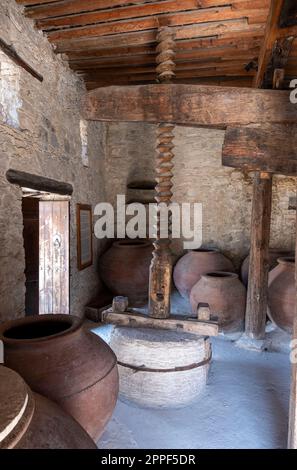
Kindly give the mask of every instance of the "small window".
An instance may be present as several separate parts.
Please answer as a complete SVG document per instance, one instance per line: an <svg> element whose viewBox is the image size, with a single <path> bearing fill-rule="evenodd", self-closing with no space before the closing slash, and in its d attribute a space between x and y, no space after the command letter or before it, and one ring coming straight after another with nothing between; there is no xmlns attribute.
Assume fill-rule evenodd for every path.
<svg viewBox="0 0 297 470"><path fill-rule="evenodd" d="M19 116L18 111L22 105L22 101L19 95L20 93L20 72L19 67L12 62L4 53L0 51L0 119L7 124L15 128L19 128Z"/></svg>
<svg viewBox="0 0 297 470"><path fill-rule="evenodd" d="M88 153L88 122L85 120L80 120L80 127L81 145L82 143L81 152L81 156L83 165L87 167L89 166Z"/></svg>

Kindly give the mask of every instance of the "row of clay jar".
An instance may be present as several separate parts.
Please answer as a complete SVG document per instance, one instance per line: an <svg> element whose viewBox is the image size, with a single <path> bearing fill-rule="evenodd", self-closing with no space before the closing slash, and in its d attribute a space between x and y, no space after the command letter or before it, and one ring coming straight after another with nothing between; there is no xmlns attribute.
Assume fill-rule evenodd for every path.
<svg viewBox="0 0 297 470"><path fill-rule="evenodd" d="M243 330L246 302L246 287L248 283L249 257L244 260L241 270L241 282L238 275L234 273L235 269L231 261L221 253L215 250L200 250L192 250L179 259L174 269L174 281L178 290L183 297L190 299L192 311L196 313L200 304L208 304L212 314L217 317L221 331L225 333L232 333ZM278 250L270 250L269 255L268 304L268 317L278 326L291 334L293 323L295 312L295 260L291 253Z"/></svg>
<svg viewBox="0 0 297 470"><path fill-rule="evenodd" d="M63 448L67 449L84 448L96 448L95 443L101 435L112 413L116 403L119 385L116 357L110 348L102 339L85 329L80 319L69 315L37 315L0 324L0 339L4 345L4 365L0 365L0 448Z"/></svg>
<svg viewBox="0 0 297 470"><path fill-rule="evenodd" d="M173 276L175 285L181 295L191 301L192 310L195 315L199 304L208 303L213 315L218 317L221 332L229 333L243 330L246 300L246 289L248 281L249 257L244 260L241 270L241 281L235 273L235 269L232 262L225 256L217 250L205 249L198 249L190 251L179 259L174 267ZM145 305L148 299L149 269L152 257L152 243L147 240L121 240L113 243L100 259L99 264L99 271L102 280L114 295L122 295L128 297L130 306L136 307ZM292 327L295 303L294 286L294 259L290 253L279 250L270 250L268 263L271 270L269 277L269 316L278 326L290 332Z"/></svg>

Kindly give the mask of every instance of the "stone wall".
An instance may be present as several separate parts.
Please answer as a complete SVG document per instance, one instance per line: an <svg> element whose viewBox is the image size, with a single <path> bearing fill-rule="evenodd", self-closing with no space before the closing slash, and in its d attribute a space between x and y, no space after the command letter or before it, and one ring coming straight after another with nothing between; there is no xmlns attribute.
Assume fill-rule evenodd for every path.
<svg viewBox="0 0 297 470"><path fill-rule="evenodd" d="M203 204L203 247L217 247L232 258L238 266L249 249L249 239L252 189L251 178L240 171L221 166L221 155L224 136L224 131L176 126L175 131L175 160L173 198L175 202L199 202ZM135 180L152 180L154 176L155 125L135 123L112 123L107 126L106 157L106 168L112 185L107 186L108 197L114 202L118 193L125 194L129 183ZM279 247L290 250L294 249L295 231L295 209L289 209L289 198L296 196L296 179L275 176L273 187L273 206L271 236L271 247ZM182 243L180 239L172 245L177 256L181 254L183 249Z"/></svg>
<svg viewBox="0 0 297 470"><path fill-rule="evenodd" d="M18 96L13 100L18 113L15 120L15 109L11 120L7 118L7 109L0 107L0 241L1 253L0 276L0 321L21 317L24 313L25 280L24 271L25 264L22 232L23 224L21 208L22 192L20 187L9 184L5 176L7 169L12 168L70 183L74 189L70 204L70 262L71 278L70 282L71 314L83 315L83 306L98 292L99 282L97 271L97 259L101 244L94 239L94 265L81 271L77 271L76 246L76 203L95 204L105 199L104 189L103 160L104 133L100 124L88 123L88 166L83 166L82 153L86 150L81 141L79 106L84 87L82 82L59 56L55 55L48 41L21 12L22 10L15 2L8 0L1 0L0 19L1 37L9 44L13 44L19 55L33 67L45 79L40 82L23 69L11 63L9 68L15 71L14 80L17 86L7 83L3 73L9 60L3 53L0 57L0 68L2 101L7 95L7 90L17 90Z"/></svg>

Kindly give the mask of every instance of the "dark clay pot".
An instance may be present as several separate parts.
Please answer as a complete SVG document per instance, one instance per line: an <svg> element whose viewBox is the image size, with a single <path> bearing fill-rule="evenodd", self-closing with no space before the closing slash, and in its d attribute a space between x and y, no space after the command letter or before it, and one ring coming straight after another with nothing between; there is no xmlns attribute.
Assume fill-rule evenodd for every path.
<svg viewBox="0 0 297 470"><path fill-rule="evenodd" d="M234 267L231 261L218 251L213 249L198 249L190 251L179 259L174 268L173 276L175 285L181 295L185 298L189 298L192 287L199 281L203 273L214 271L225 271L232 272L234 271Z"/></svg>
<svg viewBox="0 0 297 470"><path fill-rule="evenodd" d="M119 295L128 297L130 306L142 306L148 301L149 272L152 255L153 246L150 242L138 240L123 240L114 242L111 247L99 260L99 269L100 275L103 281L113 294L117 296Z"/></svg>
<svg viewBox="0 0 297 470"><path fill-rule="evenodd" d="M269 304L268 314L269 318L279 327L287 332L292 333L295 314L296 297L295 288L295 262L294 257L284 257L278 259L278 265L269 273L268 292L268 306Z"/></svg>
<svg viewBox="0 0 297 470"><path fill-rule="evenodd" d="M190 296L190 300L193 314L197 314L197 310L200 304L208 304L210 309L211 315L218 317L219 331L226 333L233 333L243 331L245 314L246 298L246 290L244 286L240 281L237 274L225 272L213 272L202 275L200 280L193 286Z"/></svg>
<svg viewBox="0 0 297 470"><path fill-rule="evenodd" d="M95 449L96 445L82 427L69 415L56 404L41 395L32 392L21 376L14 371L1 365L0 368L0 449Z"/></svg>
<svg viewBox="0 0 297 470"><path fill-rule="evenodd" d="M268 260L269 266L269 271L273 269L273 268L277 266L277 259L281 257L291 256L295 256L293 252L286 251L278 249L270 249L269 252L269 256ZM241 279L244 285L247 287L248 283L249 267L249 254L244 260L241 266Z"/></svg>
<svg viewBox="0 0 297 470"><path fill-rule="evenodd" d="M118 374L116 357L108 345L100 338L84 328L80 319L74 316L54 314L29 317L5 323L0 326L0 339L4 344L4 356L5 364L19 373L33 390L53 400L76 419L95 441L99 438L114 409L118 393Z"/></svg>

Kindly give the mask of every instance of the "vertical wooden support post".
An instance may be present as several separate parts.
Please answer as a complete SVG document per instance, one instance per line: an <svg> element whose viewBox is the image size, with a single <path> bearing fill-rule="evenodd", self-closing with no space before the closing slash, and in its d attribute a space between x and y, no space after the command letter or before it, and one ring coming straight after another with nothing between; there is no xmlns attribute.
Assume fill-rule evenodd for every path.
<svg viewBox="0 0 297 470"><path fill-rule="evenodd" d="M149 295L149 315L154 318L168 318L170 315L170 301L172 269L172 262L170 246L171 243L170 238L171 218L169 214L167 219L168 225L168 238L164 240L161 236L161 225L162 219L159 208L157 213L156 228L157 230L152 262L150 268ZM169 123L160 123L157 128L156 165L156 201L158 205L161 203L167 207L170 205L172 196L173 159L174 155L173 151L174 125ZM175 64L173 60L175 56L175 44L173 31L168 27L163 27L159 29L157 39L158 44L156 61L158 65L156 69L158 81L165 83L170 83L175 74L174 73Z"/></svg>
<svg viewBox="0 0 297 470"><path fill-rule="evenodd" d="M272 175L267 173L259 172L254 173L253 188L252 210L251 225L251 239L248 288L247 296L246 319L246 324L245 329L248 336L254 339L262 339L265 334L265 326L267 310L268 278L269 267L268 256L270 232L271 207L272 193Z"/></svg>
<svg viewBox="0 0 297 470"><path fill-rule="evenodd" d="M295 262L295 275L296 297L296 307L294 325L293 329L292 346L292 350L290 358L292 363L291 380L290 406L289 413L289 420L288 443L288 449L297 449L297 265ZM296 238L295 255L295 259L297 259L297 219L296 221Z"/></svg>

